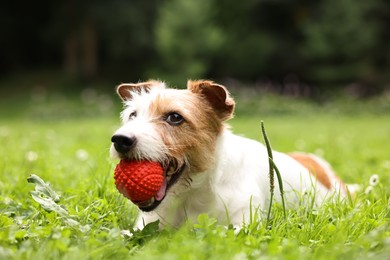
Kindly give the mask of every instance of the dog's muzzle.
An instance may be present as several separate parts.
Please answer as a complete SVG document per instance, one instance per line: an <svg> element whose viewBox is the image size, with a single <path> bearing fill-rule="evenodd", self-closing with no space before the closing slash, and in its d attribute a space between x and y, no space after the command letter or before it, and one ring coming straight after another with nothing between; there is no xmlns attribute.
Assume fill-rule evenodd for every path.
<svg viewBox="0 0 390 260"><path fill-rule="evenodd" d="M116 151L121 154L126 154L135 146L136 142L137 139L135 137L131 137L120 135L113 135L111 139Z"/></svg>

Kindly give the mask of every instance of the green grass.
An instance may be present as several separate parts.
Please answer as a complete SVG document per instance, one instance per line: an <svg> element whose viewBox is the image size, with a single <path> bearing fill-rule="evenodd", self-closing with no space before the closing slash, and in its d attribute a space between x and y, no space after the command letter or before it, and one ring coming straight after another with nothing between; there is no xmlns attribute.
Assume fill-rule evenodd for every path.
<svg viewBox="0 0 390 260"><path fill-rule="evenodd" d="M352 104L340 115L335 112L344 104L340 103L329 112L328 107L322 108L312 104L272 97L264 109L251 109L252 103L238 108L238 114L231 124L234 132L262 141L260 120L264 120L272 147L280 151L304 150L322 155L331 163L342 178L350 183L358 183L367 189L371 175L378 174L380 181L369 194L361 193L357 198L344 203L340 202L315 209L304 204L296 210L288 210L286 222L280 205L273 206L273 218L270 226L255 220L237 234L233 230L220 225L212 216L200 215L198 223L189 223L178 230L166 230L158 231L156 225L151 225L141 232L132 232L131 228L136 216L136 208L118 193L113 182L113 169L116 164L107 157L111 134L119 124L118 116L119 106L107 112L97 104L84 104L76 99L36 103L30 101L16 114L0 117L0 259L116 259L130 258L153 259L319 259L386 259L390 254L389 198L390 190L390 114L385 111L378 114L366 112L358 103L357 114L351 113ZM52 187L61 197L58 204L66 209L66 215L46 211L30 195L36 185L26 182L31 173L38 175ZM293 110L297 113L284 113ZM372 103L368 106L372 112Z"/></svg>

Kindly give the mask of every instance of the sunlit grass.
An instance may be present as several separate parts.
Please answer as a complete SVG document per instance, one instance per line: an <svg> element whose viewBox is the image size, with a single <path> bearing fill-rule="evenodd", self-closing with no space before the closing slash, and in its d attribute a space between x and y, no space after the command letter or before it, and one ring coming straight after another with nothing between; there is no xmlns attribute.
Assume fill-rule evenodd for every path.
<svg viewBox="0 0 390 260"><path fill-rule="evenodd" d="M360 183L363 187L363 192L353 199L346 202L338 202L316 209L304 204L296 210L287 210L287 222L279 205L274 206L270 227L264 222L254 221L238 232L220 225L212 216L200 215L198 223L189 223L178 230L157 231L156 224L141 232L133 232L131 228L136 216L136 208L117 192L113 180L113 169L115 162L110 161L108 154L111 134L119 124L118 116L119 106L111 106L110 111L99 110L99 104L88 103L79 98L62 103L60 109L48 101L30 106L15 117L1 117L0 125L0 258L21 259L65 259L106 258L211 259L281 258L290 259L364 259L368 258L385 259L390 253L389 200L390 188L390 115L383 113L378 116L374 113L346 114L329 113L311 104L296 109L296 113L272 113L272 107L267 111L239 108L237 117L230 121L234 132L262 141L260 121L264 120L273 148L280 151L302 150L318 154L329 160L341 177L350 183ZM89 228L84 230L70 224L56 212L47 212L29 195L35 186L27 181L27 177L34 172L50 185L62 197L58 204L67 209L70 218ZM376 173L378 177L378 183L370 188L370 177ZM291 110L295 101L290 100Z"/></svg>

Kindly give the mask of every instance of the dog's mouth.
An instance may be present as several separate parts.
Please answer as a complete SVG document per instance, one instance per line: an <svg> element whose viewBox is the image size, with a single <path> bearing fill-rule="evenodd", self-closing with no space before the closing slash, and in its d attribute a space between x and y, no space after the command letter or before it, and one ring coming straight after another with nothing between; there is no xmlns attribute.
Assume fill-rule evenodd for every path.
<svg viewBox="0 0 390 260"><path fill-rule="evenodd" d="M154 210L164 199L166 195L169 190L178 180L185 170L186 166L185 164L179 165L174 159L168 163L162 163L164 171L164 180L162 185L160 189L155 196L145 201L131 201L138 206L141 211L148 212Z"/></svg>

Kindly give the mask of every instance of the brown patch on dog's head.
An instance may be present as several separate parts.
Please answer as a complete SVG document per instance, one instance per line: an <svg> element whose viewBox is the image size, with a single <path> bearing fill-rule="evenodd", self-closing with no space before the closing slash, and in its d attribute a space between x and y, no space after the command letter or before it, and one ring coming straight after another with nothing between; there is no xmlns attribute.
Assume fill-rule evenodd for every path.
<svg viewBox="0 0 390 260"><path fill-rule="evenodd" d="M132 99L132 93L136 93L140 94L143 92L148 93L152 87L156 87L165 88L165 86L163 82L153 80L149 80L151 81L136 83L123 83L118 86L117 87L116 91L119 96L123 101L127 101Z"/></svg>
<svg viewBox="0 0 390 260"><path fill-rule="evenodd" d="M235 104L234 100L230 97L229 93L225 87L221 85L215 83L211 81L207 81L203 80L193 81L189 80L187 83L187 88L192 92L199 95L203 96L208 102L220 119L220 120L224 121L229 119L233 117L233 115Z"/></svg>
<svg viewBox="0 0 390 260"><path fill-rule="evenodd" d="M188 90L180 90L168 89L159 93L152 102L149 108L149 112L153 121L155 128L160 134L166 146L169 157L173 158L180 164L186 164L192 174L193 173L206 171L214 163L214 153L217 137L223 127L223 122L220 118L219 114L215 112L213 108L203 97ZM168 123L168 116L180 116L184 119L176 125Z"/></svg>

